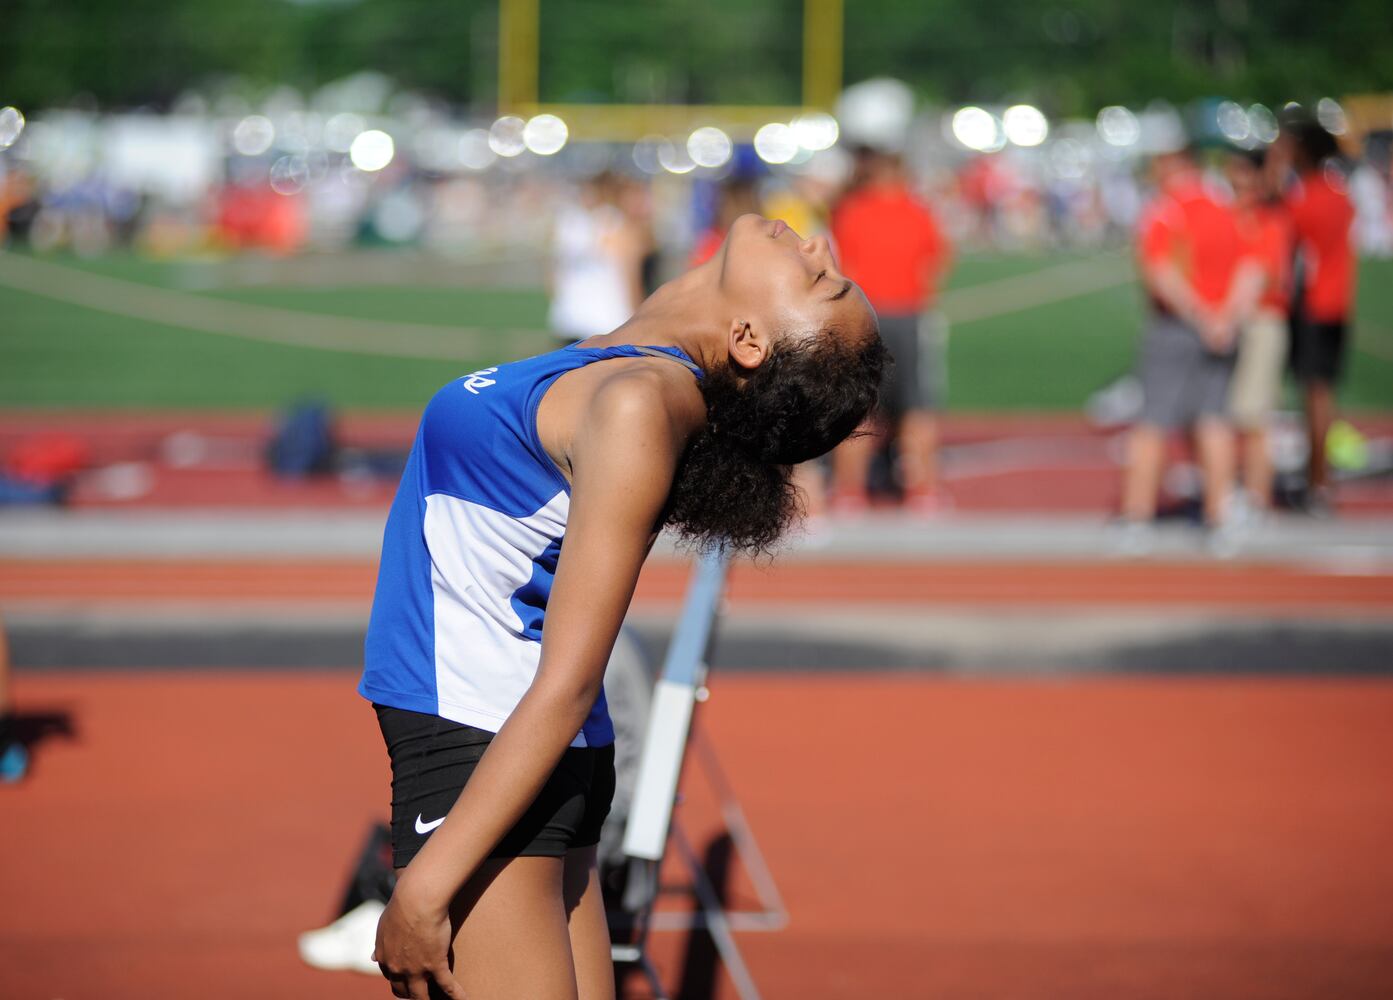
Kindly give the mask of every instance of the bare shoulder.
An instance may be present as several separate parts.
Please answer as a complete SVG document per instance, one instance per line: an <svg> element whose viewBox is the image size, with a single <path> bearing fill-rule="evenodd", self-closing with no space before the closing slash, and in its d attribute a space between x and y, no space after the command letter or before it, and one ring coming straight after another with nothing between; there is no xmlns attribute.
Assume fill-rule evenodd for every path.
<svg viewBox="0 0 1393 1000"><path fill-rule="evenodd" d="M601 361L564 374L544 396L537 415L537 430L543 447L567 479L574 482L577 460L613 457L620 452L636 450L651 457L656 454L680 454L693 433L702 426L706 418L705 404L693 375L680 365L660 359L628 358Z"/></svg>
<svg viewBox="0 0 1393 1000"><path fill-rule="evenodd" d="M674 434L684 439L705 421L705 406L698 386L690 371L676 364L658 359L633 359L600 374L586 407L588 417L598 425L605 426L614 423L669 427Z"/></svg>

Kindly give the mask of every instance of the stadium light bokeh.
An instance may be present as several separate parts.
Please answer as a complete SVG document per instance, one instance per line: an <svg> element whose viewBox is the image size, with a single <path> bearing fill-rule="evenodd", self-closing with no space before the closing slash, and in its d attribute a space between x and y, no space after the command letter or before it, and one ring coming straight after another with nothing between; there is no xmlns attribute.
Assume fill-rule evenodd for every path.
<svg viewBox="0 0 1393 1000"><path fill-rule="evenodd" d="M370 129L361 133L354 139L349 152L350 159L354 166L365 172L376 172L382 170L391 163L395 155L395 143L391 136L381 130Z"/></svg>
<svg viewBox="0 0 1393 1000"><path fill-rule="evenodd" d="M759 129L754 138L754 148L758 156L767 163L775 165L786 164L793 160L800 150L796 133L792 127L782 122L773 122L765 125Z"/></svg>
<svg viewBox="0 0 1393 1000"><path fill-rule="evenodd" d="M995 116L981 107L973 106L966 106L955 112L951 120L951 135L965 148L979 152L994 152L1003 148L1006 142L1006 135L1000 123Z"/></svg>
<svg viewBox="0 0 1393 1000"><path fill-rule="evenodd" d="M693 131L687 141L686 146L689 156L698 166L708 168L719 168L728 162L733 155L734 147L732 140L724 131L713 126L703 126Z"/></svg>
<svg viewBox="0 0 1393 1000"><path fill-rule="evenodd" d="M24 129L26 122L25 115L13 106L6 106L0 109L0 150L6 149L13 145L19 138Z"/></svg>
<svg viewBox="0 0 1393 1000"><path fill-rule="evenodd" d="M1048 121L1040 110L1030 105L1022 104L1007 108L1002 117L1002 125L1006 138L1013 144L1023 147L1034 147L1043 144L1049 133Z"/></svg>
<svg viewBox="0 0 1393 1000"><path fill-rule="evenodd" d="M522 118L512 115L506 115L497 119L490 128L488 132L490 149L498 156L506 158L513 158L521 155L527 149L524 134L526 123Z"/></svg>
<svg viewBox="0 0 1393 1000"><path fill-rule="evenodd" d="M558 153L567 143L569 131L564 121L559 116L543 113L530 118L523 127L522 136L524 144L528 150L538 155L549 156Z"/></svg>

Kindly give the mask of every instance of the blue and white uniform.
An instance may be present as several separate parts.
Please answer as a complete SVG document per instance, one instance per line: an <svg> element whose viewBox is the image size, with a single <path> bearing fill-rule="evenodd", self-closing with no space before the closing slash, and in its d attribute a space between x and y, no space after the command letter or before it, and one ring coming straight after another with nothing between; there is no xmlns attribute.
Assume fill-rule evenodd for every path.
<svg viewBox="0 0 1393 1000"><path fill-rule="evenodd" d="M538 439L535 416L544 393L560 375L593 362L617 357L667 356L702 374L679 348L620 345L594 348L572 347L469 374L442 388L427 405L386 524L380 567L365 646L365 667L358 692L376 703L437 716L496 733L530 686L538 669L544 615L567 523L571 488ZM602 690L571 747L607 746L616 739Z"/></svg>

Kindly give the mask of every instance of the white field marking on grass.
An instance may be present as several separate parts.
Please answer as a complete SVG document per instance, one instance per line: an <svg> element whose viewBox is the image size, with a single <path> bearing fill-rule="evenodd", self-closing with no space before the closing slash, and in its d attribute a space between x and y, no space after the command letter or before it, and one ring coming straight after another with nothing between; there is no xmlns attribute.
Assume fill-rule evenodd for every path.
<svg viewBox="0 0 1393 1000"><path fill-rule="evenodd" d="M1361 324L1356 318L1354 325L1352 346L1357 350L1383 361L1393 361L1393 334L1378 325Z"/></svg>
<svg viewBox="0 0 1393 1000"><path fill-rule="evenodd" d="M12 253L0 252L0 283L18 290L109 314L173 327L290 346L384 356L447 360L477 359L481 353L495 352L505 342L513 350L548 338L544 331L451 327L405 322L386 322L313 313L220 300L98 275Z"/></svg>
<svg viewBox="0 0 1393 1000"><path fill-rule="evenodd" d="M1089 258L1046 267L1036 271L981 283L945 292L940 299L940 306L947 314L951 327L991 318L1103 290L1135 281L1136 273L1130 257L1119 254L1102 254Z"/></svg>

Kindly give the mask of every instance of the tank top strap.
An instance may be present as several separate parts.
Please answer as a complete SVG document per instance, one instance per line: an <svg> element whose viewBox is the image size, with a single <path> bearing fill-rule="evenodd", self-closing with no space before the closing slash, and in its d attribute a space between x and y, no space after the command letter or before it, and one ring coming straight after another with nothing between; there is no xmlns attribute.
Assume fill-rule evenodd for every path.
<svg viewBox="0 0 1393 1000"><path fill-rule="evenodd" d="M632 345L634 350L644 355L664 358L678 362L688 368L699 378L704 377L704 371L685 354L680 348L672 347L659 347L640 345Z"/></svg>

